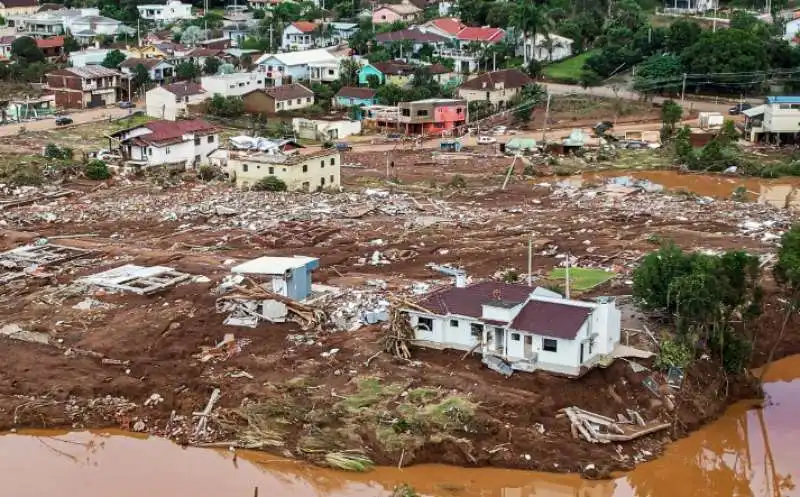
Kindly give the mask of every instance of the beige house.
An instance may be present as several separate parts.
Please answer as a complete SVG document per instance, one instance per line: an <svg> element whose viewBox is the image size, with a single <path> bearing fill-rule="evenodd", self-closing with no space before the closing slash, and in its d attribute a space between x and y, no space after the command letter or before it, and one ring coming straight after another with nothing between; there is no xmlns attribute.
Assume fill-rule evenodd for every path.
<svg viewBox="0 0 800 497"><path fill-rule="evenodd" d="M212 96L198 84L190 82L180 82L154 88L146 92L145 96L146 104L146 111L147 115L161 119L173 121L179 118L188 117L188 106L202 102Z"/></svg>
<svg viewBox="0 0 800 497"><path fill-rule="evenodd" d="M0 15L5 18L11 16L30 15L34 14L38 11L39 7L37 0L0 0Z"/></svg>
<svg viewBox="0 0 800 497"><path fill-rule="evenodd" d="M236 154L232 153L228 160L227 171L230 177L235 180L237 187L248 188L265 177L274 176L285 182L289 191L304 191L308 192L331 188L338 188L341 184L340 168L341 162L341 155L334 147L332 149L299 149L288 154L282 153L278 150L268 150L264 152Z"/></svg>
<svg viewBox="0 0 800 497"><path fill-rule="evenodd" d="M507 69L482 74L462 84L458 90L458 96L470 102L479 101L489 102L493 107L499 109L507 107L510 100L520 93L523 87L534 82L529 76L516 69Z"/></svg>

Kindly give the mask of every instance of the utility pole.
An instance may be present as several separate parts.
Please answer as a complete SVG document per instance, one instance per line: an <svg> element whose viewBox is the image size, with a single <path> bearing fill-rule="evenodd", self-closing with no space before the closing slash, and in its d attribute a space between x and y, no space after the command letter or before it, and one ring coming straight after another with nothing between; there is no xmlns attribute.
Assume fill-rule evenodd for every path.
<svg viewBox="0 0 800 497"><path fill-rule="evenodd" d="M565 272L565 295L567 299L570 299L570 276L571 252L567 252L567 256Z"/></svg>
<svg viewBox="0 0 800 497"><path fill-rule="evenodd" d="M548 90L547 96L545 116L542 132L542 142L546 141L547 126L548 124L551 101L552 95Z"/></svg>
<svg viewBox="0 0 800 497"><path fill-rule="evenodd" d="M496 52L493 52L493 71L496 71Z"/></svg>
<svg viewBox="0 0 800 497"><path fill-rule="evenodd" d="M533 244L532 235L529 235L528 246L528 270L527 283L529 287L532 287L532 257Z"/></svg>
<svg viewBox="0 0 800 497"><path fill-rule="evenodd" d="M718 6L719 0L714 0L714 18L712 24L712 32L716 32L717 18L718 10Z"/></svg>
<svg viewBox="0 0 800 497"><path fill-rule="evenodd" d="M274 54L273 43L273 27L272 23L270 23L269 28L269 42L270 52L273 52Z"/></svg>
<svg viewBox="0 0 800 497"><path fill-rule="evenodd" d="M683 77L681 95L681 105L683 105L685 100L685 93L687 78L687 73L683 73Z"/></svg>

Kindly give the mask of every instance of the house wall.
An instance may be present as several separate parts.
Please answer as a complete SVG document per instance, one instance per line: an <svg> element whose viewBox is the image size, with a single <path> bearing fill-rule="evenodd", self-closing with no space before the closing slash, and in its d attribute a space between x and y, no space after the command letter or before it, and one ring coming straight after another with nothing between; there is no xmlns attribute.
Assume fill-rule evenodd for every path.
<svg viewBox="0 0 800 497"><path fill-rule="evenodd" d="M509 101L515 97L519 93L520 89L518 88L506 88L498 90L478 90L458 89L458 96L470 102L477 101L487 101L496 107L502 107L507 106Z"/></svg>
<svg viewBox="0 0 800 497"><path fill-rule="evenodd" d="M250 73L234 73L229 75L215 76L206 76L201 78L201 87L211 95L218 94L226 97L231 96L241 96L256 89L261 89L266 88L266 78L263 73L255 72Z"/></svg>
<svg viewBox="0 0 800 497"><path fill-rule="evenodd" d="M313 191L319 188L339 187L341 183L340 170L341 157L338 151L328 155L309 158L300 162L291 165L276 163L270 163L253 161L246 158L231 158L228 162L228 170L230 175L235 177L236 185L241 188L247 188L263 178L269 176L274 176L284 181L288 189L294 191L298 190ZM306 171L303 171L303 166L306 166Z"/></svg>
<svg viewBox="0 0 800 497"><path fill-rule="evenodd" d="M294 98L285 100L279 100L275 102L275 110L276 112L297 110L308 107L312 106L314 103L314 96L309 96L305 97Z"/></svg>
<svg viewBox="0 0 800 497"><path fill-rule="evenodd" d="M372 75L378 77L379 83L384 83L385 79L383 74L379 70L374 67L370 65L365 65L359 72L358 77L359 81L359 85L364 86L368 86L369 82L368 78Z"/></svg>
<svg viewBox="0 0 800 497"><path fill-rule="evenodd" d="M335 98L335 105L340 107L363 106L368 106L376 104L376 99L363 99L359 98L343 97L339 96Z"/></svg>
<svg viewBox="0 0 800 497"><path fill-rule="evenodd" d="M275 104L274 99L262 92L253 92L243 97L244 109L246 113L255 114L275 114Z"/></svg>
<svg viewBox="0 0 800 497"><path fill-rule="evenodd" d="M800 131L800 103L775 103L765 105L763 124L763 132L777 132L794 133Z"/></svg>
<svg viewBox="0 0 800 497"><path fill-rule="evenodd" d="M361 133L361 122L347 120L333 121L317 120L301 118L293 118L292 123L292 128L297 134L299 138L315 140L320 139L325 139L336 140Z"/></svg>
<svg viewBox="0 0 800 497"><path fill-rule="evenodd" d="M200 156L200 163L208 163L208 155L219 147L219 134L208 135L200 136L200 144L196 146L194 138L180 143L163 146L149 146L143 147L135 146L131 146L130 151L130 158L133 160L140 160L147 161L148 165L153 166L168 164L183 164L190 167L195 161L196 156ZM212 143L208 141L209 136L213 138Z"/></svg>
<svg viewBox="0 0 800 497"><path fill-rule="evenodd" d="M12 16L32 15L36 13L39 8L39 4L35 4L31 6L11 7L0 7L0 14L5 18Z"/></svg>
<svg viewBox="0 0 800 497"><path fill-rule="evenodd" d="M399 86L405 86L409 84L413 76L414 75L408 74L402 75L385 75L385 82L388 84L393 84Z"/></svg>
<svg viewBox="0 0 800 497"><path fill-rule="evenodd" d="M404 20L403 16L389 9L385 8L380 8L375 10L373 14L372 19L373 24L391 23Z"/></svg>

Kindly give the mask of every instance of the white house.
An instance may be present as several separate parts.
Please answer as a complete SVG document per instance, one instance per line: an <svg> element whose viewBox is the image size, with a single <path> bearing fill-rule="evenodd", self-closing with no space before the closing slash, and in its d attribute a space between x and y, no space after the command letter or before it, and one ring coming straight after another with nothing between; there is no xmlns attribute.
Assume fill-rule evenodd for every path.
<svg viewBox="0 0 800 497"><path fill-rule="evenodd" d="M114 49L96 48L90 48L88 49L84 49L80 51L70 53L68 57L70 66L75 68L84 67L90 65L100 65L104 61L107 54ZM125 50L120 51L127 56L128 54Z"/></svg>
<svg viewBox="0 0 800 497"><path fill-rule="evenodd" d="M534 59L541 62L551 62L560 60L572 56L572 50L573 40L565 37L554 34L548 34L547 36L537 33L535 37L524 40L524 44L520 38L520 44L516 50L516 55L523 56L523 46L527 53L528 60Z"/></svg>
<svg viewBox="0 0 800 497"><path fill-rule="evenodd" d="M320 37L320 25L307 21L298 21L290 24L284 29L282 39L281 48L288 51L307 50L316 47Z"/></svg>
<svg viewBox="0 0 800 497"><path fill-rule="evenodd" d="M332 54L326 49L321 48L311 50L271 54L264 54L254 62L259 66L258 71L264 74L271 83L277 85L293 81L310 79L311 74L310 67L321 67L327 70L328 66L338 66L342 58Z"/></svg>
<svg viewBox="0 0 800 497"><path fill-rule="evenodd" d="M357 135L361 133L362 127L362 122L357 120L337 119L316 119L292 118L292 129L296 134L297 138L320 141L336 140L345 138L352 135Z"/></svg>
<svg viewBox="0 0 800 497"><path fill-rule="evenodd" d="M174 72L174 67L170 64L160 59L154 58L129 58L120 63L120 71L124 74L134 74L137 66L142 65L147 70L151 81L158 82L162 81L173 76Z"/></svg>
<svg viewBox="0 0 800 497"><path fill-rule="evenodd" d="M164 4L146 4L136 5L141 18L157 22L163 24L170 24L181 20L193 18L192 11L192 5L183 3L178 0L171 0Z"/></svg>
<svg viewBox="0 0 800 497"><path fill-rule="evenodd" d="M211 95L218 94L226 97L231 96L241 96L251 92L254 90L266 88L266 78L264 74L259 72L236 72L234 73L208 76L201 77L201 87Z"/></svg>
<svg viewBox="0 0 800 497"><path fill-rule="evenodd" d="M219 148L218 128L207 122L199 119L171 121L167 120L152 121L142 125L119 131L109 136L119 141L122 154L128 163L135 166L147 167L165 165L192 166L209 162L208 156Z"/></svg>
<svg viewBox="0 0 800 497"><path fill-rule="evenodd" d="M185 82L180 82L154 88L146 92L145 96L146 112L148 116L154 117L160 119L173 121L179 118L186 117L188 105L199 103L212 96L207 92L197 83Z"/></svg>
<svg viewBox="0 0 800 497"><path fill-rule="evenodd" d="M576 377L613 352L620 340L620 325L621 315L612 298L601 298L594 302L567 299L556 293L542 288L488 281L467 286L459 285L434 291L417 303L419 307L404 310L414 331L417 344L437 348L451 348L468 351L474 349L486 358L491 357L505 361L513 369L525 371L542 370Z"/></svg>

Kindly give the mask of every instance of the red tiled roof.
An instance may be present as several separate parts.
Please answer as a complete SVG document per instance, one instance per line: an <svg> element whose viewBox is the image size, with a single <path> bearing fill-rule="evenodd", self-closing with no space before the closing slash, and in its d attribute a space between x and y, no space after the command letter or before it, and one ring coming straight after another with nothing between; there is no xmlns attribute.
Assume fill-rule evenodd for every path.
<svg viewBox="0 0 800 497"><path fill-rule="evenodd" d="M377 43L385 43L410 40L419 43L442 43L448 40L447 39L437 34L424 32L416 29L406 29L390 32L376 34L375 39Z"/></svg>
<svg viewBox="0 0 800 497"><path fill-rule="evenodd" d="M487 281L461 288L451 287L439 290L428 295L417 304L439 315L455 314L477 318L482 317L482 305L489 302L499 300L518 303L523 303L536 288L527 286L491 281Z"/></svg>
<svg viewBox="0 0 800 497"><path fill-rule="evenodd" d="M472 90L479 90L492 91L496 89L496 84L502 83L504 89L513 88L521 88L529 84L534 82L529 76L516 69L506 69L504 70L484 73L462 84L460 88Z"/></svg>
<svg viewBox="0 0 800 497"><path fill-rule="evenodd" d="M36 40L37 47L41 49L47 48L64 47L64 36L54 36L56 37L45 38Z"/></svg>
<svg viewBox="0 0 800 497"><path fill-rule="evenodd" d="M451 35L455 35L468 26L465 26L459 19L455 18L441 18L439 19L435 19L431 21L431 24L443 31Z"/></svg>
<svg viewBox="0 0 800 497"><path fill-rule="evenodd" d="M209 134L217 131L217 128L212 124L199 119L193 120L184 120L172 121L164 120L154 121L144 124L143 127L150 129L152 133L137 137L135 140L150 144L165 145L171 143L183 141L182 136L189 133L196 133Z"/></svg>
<svg viewBox="0 0 800 497"><path fill-rule="evenodd" d="M456 37L460 40L465 41L471 41L495 43L501 40L505 33L501 28L487 27L466 27L457 33Z"/></svg>
<svg viewBox="0 0 800 497"><path fill-rule="evenodd" d="M431 74L435 75L440 74L447 74L453 72L445 66L439 63L434 63L425 67L427 67Z"/></svg>
<svg viewBox="0 0 800 497"><path fill-rule="evenodd" d="M184 55L187 57L214 57L219 56L223 54L223 50L218 49L206 48L195 48Z"/></svg>
<svg viewBox="0 0 800 497"><path fill-rule="evenodd" d="M376 94L376 90L368 88L352 87L342 87L339 91L335 96L340 97L352 98L365 99L370 99L374 98Z"/></svg>
<svg viewBox="0 0 800 497"><path fill-rule="evenodd" d="M299 30L304 33L310 33L316 30L318 26L317 24L312 22L306 21L297 21L290 24L295 27Z"/></svg>
<svg viewBox="0 0 800 497"><path fill-rule="evenodd" d="M575 339L583 324L592 312L591 308L561 303L531 300L520 311L510 325L511 329L533 333L538 335L571 340Z"/></svg>

